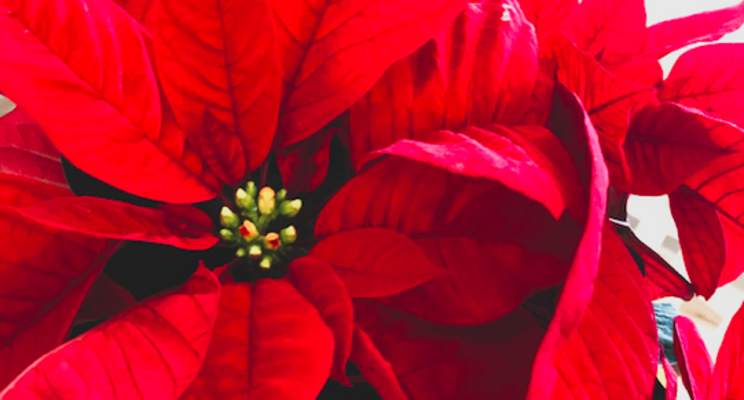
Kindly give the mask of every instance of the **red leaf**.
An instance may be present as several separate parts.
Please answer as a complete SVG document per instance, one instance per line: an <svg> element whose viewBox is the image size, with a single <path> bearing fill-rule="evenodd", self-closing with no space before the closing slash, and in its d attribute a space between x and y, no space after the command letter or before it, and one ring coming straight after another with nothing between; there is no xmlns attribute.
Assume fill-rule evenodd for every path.
<svg viewBox="0 0 744 400"><path fill-rule="evenodd" d="M555 363L560 376L549 398L565 400L572 399L651 399L653 392L659 351L654 312L639 270L610 224L604 224L602 256L593 295L580 324L556 356Z"/></svg>
<svg viewBox="0 0 744 400"><path fill-rule="evenodd" d="M220 293L219 283L208 270L201 268L179 293L146 302L116 317L57 348L35 362L0 394L3 399L109 399L139 398L176 400L196 375L204 358L217 312Z"/></svg>
<svg viewBox="0 0 744 400"><path fill-rule="evenodd" d="M203 164L183 142L183 134L171 128L162 113L157 83L153 74L141 27L113 2L84 0L32 1L3 0L0 4L0 46L7 56L0 67L0 90L14 101L25 107L44 129L53 143L73 164L95 177L136 195L176 203L189 203L211 199L216 193L214 178L203 170ZM161 118L164 129L161 133Z"/></svg>
<svg viewBox="0 0 744 400"><path fill-rule="evenodd" d="M519 137L520 133L511 133L508 129L498 126L493 126L494 132L507 134L502 135L476 128L467 128L464 134L456 134L446 131L433 132L425 142L403 139L383 149L377 151L370 156L375 157L382 154L392 155L419 162L456 174L473 178L483 178L500 183L512 190L540 203L557 219L565 209L566 201L561 192L560 183L544 166L550 162L536 161L542 154L529 148L530 143L526 141L517 144L506 136Z"/></svg>
<svg viewBox="0 0 744 400"><path fill-rule="evenodd" d="M327 127L313 135L292 145L276 149L277 162L284 186L290 196L301 192L312 191L318 188L326 176L330 162L330 148L333 135L340 129Z"/></svg>
<svg viewBox="0 0 744 400"><path fill-rule="evenodd" d="M657 58L661 58L673 51L698 42L715 41L727 34L736 31L744 22L744 2L737 5L722 9L696 14L681 18L664 21L653 25L648 28L642 51L643 54Z"/></svg>
<svg viewBox="0 0 744 400"><path fill-rule="evenodd" d="M383 399L390 400L407 400L408 398L401 387L390 363L386 360L375 346L367 333L355 323L351 359L366 379L376 390Z"/></svg>
<svg viewBox="0 0 744 400"><path fill-rule="evenodd" d="M744 366L742 362L744 355L744 348L742 345L742 338L744 338L744 307L740 307L732 319L728 327L722 343L719 349L715 367L709 383L707 400L739 399L744 398Z"/></svg>
<svg viewBox="0 0 744 400"><path fill-rule="evenodd" d="M145 22L145 18L149 11L152 4L154 0L114 0L124 9L136 20L141 23Z"/></svg>
<svg viewBox="0 0 744 400"><path fill-rule="evenodd" d="M335 2L294 0L290 2L283 0L269 0L276 16L281 63L284 70L284 114L280 117L276 143L281 146L292 144L310 136L347 109L366 93L393 63L415 51L457 16L468 3L463 0L376 0Z"/></svg>
<svg viewBox="0 0 744 400"><path fill-rule="evenodd" d="M512 126L526 113L538 73L537 46L534 30L524 17L516 0L490 0L482 3L472 3L448 28L443 30L414 54L393 65L377 83L350 111L351 122L352 158L356 167L361 168L361 159L367 153L387 146L399 139L425 140L431 132L443 129L458 131L468 126L484 127L494 122Z"/></svg>
<svg viewBox="0 0 744 400"><path fill-rule="evenodd" d="M629 126L630 118L635 110L640 109L644 103L654 100L652 87L619 80L602 67L595 59L580 51L564 34L555 34L550 39L546 47L558 64L558 80L581 99L598 133L604 157L609 169L614 185L623 184L630 185L630 173L622 146Z"/></svg>
<svg viewBox="0 0 744 400"><path fill-rule="evenodd" d="M677 383L678 377L676 372L672 366L666 358L662 354L661 359L662 364L665 374L666 382L665 393L665 400L677 400Z"/></svg>
<svg viewBox="0 0 744 400"><path fill-rule="evenodd" d="M351 386L346 375L346 366L351 352L354 321L352 302L342 280L335 274L332 266L323 260L313 257L303 257L293 261L288 268L291 280L298 292L304 296L317 310L324 322L333 332L335 346L333 366L331 370L331 377L347 386Z"/></svg>
<svg viewBox="0 0 744 400"><path fill-rule="evenodd" d="M696 293L701 295L708 299L720 285L720 277L726 261L726 243L720 219L714 207L687 188L682 187L670 194L670 206L678 231L680 244L688 273Z"/></svg>
<svg viewBox="0 0 744 400"><path fill-rule="evenodd" d="M618 184L619 188L630 193L642 195L663 195L671 192L712 161L728 153L721 143L727 138L742 133L734 125L707 117L699 111L672 103L663 103L657 106L649 106L640 111L632 118L624 146L624 150L632 178L632 184L626 187Z"/></svg>
<svg viewBox="0 0 744 400"><path fill-rule="evenodd" d="M623 80L655 87L661 87L664 73L658 60L648 57L642 57L624 64L614 71L615 76Z"/></svg>
<svg viewBox="0 0 744 400"><path fill-rule="evenodd" d="M352 297L366 298L388 296L412 288L432 279L445 275L445 271L433 264L419 247L407 236L393 230L376 228L363 228L342 231L334 234L318 243L310 252L312 256L320 258L330 263Z"/></svg>
<svg viewBox="0 0 744 400"><path fill-rule="evenodd" d="M135 304L136 300L128 291L120 286L105 274L101 273L93 282L75 317L75 324L105 319L115 315Z"/></svg>
<svg viewBox="0 0 744 400"><path fill-rule="evenodd" d="M614 223L615 229L622 239L625 245L631 253L643 272L647 290L652 300L670 296L677 297L686 300L691 300L694 295L693 286L660 256L638 239L628 225Z"/></svg>
<svg viewBox="0 0 744 400"><path fill-rule="evenodd" d="M269 279L264 279L255 283L254 287L247 283L226 284L222 290L219 312L206 358L199 375L180 399L213 399L248 398L252 400L285 399L315 399L325 383L333 361L333 336L313 307L287 282Z"/></svg>
<svg viewBox="0 0 744 400"><path fill-rule="evenodd" d="M215 161L225 157L231 167L226 182L235 183L244 178L245 168L240 169L235 165L246 165L250 171L258 168L269 152L273 139L281 98L281 80L275 23L269 1L183 1L161 0L156 2L151 12L158 76L182 126L203 155L212 154ZM207 113L213 115L219 123L216 129L203 130L205 109Z"/></svg>
<svg viewBox="0 0 744 400"><path fill-rule="evenodd" d="M214 173L224 182L232 184L240 182L244 177L246 173L246 157L240 139L235 133L229 129L220 121L214 118L208 110L204 118L202 131L198 131L194 136L202 153L202 156Z"/></svg>
<svg viewBox="0 0 744 400"><path fill-rule="evenodd" d="M484 131L477 131L491 142L481 143L461 135L441 131L434 146L410 141L385 151L396 155L380 161L348 183L325 207L316 224L316 236L354 229L376 227L394 230L410 238L434 264L447 270L452 274L425 283L419 288L405 292L391 299L396 307L425 319L440 323L469 324L492 321L508 313L535 291L552 285L563 280L581 232L580 224L566 214L557 222L543 206L512 189L510 185L533 198L547 199L539 194L545 189L534 174L539 168L527 167L530 158L519 160L519 148L509 141ZM521 175L522 182L515 182L512 168L517 168L529 175ZM447 163L437 157L437 146L450 155ZM427 151L405 154L408 145ZM482 165L481 171L473 171L470 165ZM519 277L520 284L514 284L515 275ZM465 148L479 151L473 155Z"/></svg>
<svg viewBox="0 0 744 400"><path fill-rule="evenodd" d="M559 29L564 20L568 18L572 12L580 3L576 0L520 0L521 7L526 17L534 26L538 37L539 44L553 32Z"/></svg>
<svg viewBox="0 0 744 400"><path fill-rule="evenodd" d="M609 70L613 70L638 55L644 43L646 32L646 16L644 0L583 0L579 6L574 9L571 15L564 23L563 30L580 49L588 53Z"/></svg>
<svg viewBox="0 0 744 400"><path fill-rule="evenodd" d="M659 96L661 100L677 102L687 106L697 108L715 117L733 122L740 127L744 127L743 107L744 99L744 64L739 62L744 56L744 44L738 43L723 43L694 48L684 53L678 58L664 84Z"/></svg>
<svg viewBox="0 0 744 400"><path fill-rule="evenodd" d="M400 384L409 398L437 400L458 398L524 400L529 382L529 371L544 331L526 310L519 309L493 323L469 327L450 327L437 325L371 304L359 303L355 308L355 317L385 359L389 361Z"/></svg>
<svg viewBox="0 0 744 400"><path fill-rule="evenodd" d="M577 249L555 313L535 360L527 400L542 400L550 398L558 376L556 355L567 343L567 339L577 328L591 298L600 257L601 233L604 222L607 205L608 176L606 167L602 160L598 139L587 114L577 97L560 84L556 89L551 119L553 130L573 157L585 195L588 199L588 215L582 226L583 230L581 240Z"/></svg>
<svg viewBox="0 0 744 400"><path fill-rule="evenodd" d="M708 386L712 372L712 361L707 349L694 324L691 320L683 316L677 316L674 321L674 345L683 382L692 400L707 400Z"/></svg>

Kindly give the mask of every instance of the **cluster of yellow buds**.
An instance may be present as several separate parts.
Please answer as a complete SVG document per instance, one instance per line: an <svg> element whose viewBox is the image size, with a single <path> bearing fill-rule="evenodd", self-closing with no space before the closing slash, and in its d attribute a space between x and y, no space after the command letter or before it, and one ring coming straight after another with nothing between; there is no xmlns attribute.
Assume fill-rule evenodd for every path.
<svg viewBox="0 0 744 400"><path fill-rule="evenodd" d="M235 212L228 207L223 207L220 216L221 226L220 235L223 240L237 247L236 255L258 263L259 267L263 269L268 269L285 254L289 246L297 239L297 232L294 226L290 225L280 230L280 233L268 231L269 225L280 217L291 218L298 214L302 206L302 201L298 199L286 200L287 191L283 189L278 192L267 186L258 191L254 182L248 182L245 189L239 188L235 195L235 202L239 210Z"/></svg>

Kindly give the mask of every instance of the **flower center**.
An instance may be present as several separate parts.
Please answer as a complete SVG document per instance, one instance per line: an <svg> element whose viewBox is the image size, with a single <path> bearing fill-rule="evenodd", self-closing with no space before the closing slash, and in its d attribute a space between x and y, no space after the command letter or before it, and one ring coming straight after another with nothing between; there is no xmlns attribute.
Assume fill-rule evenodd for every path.
<svg viewBox="0 0 744 400"><path fill-rule="evenodd" d="M278 231L270 231L270 226L286 223L299 213L302 206L302 201L298 199L286 200L286 190L282 189L278 192L267 186L258 191L254 182L248 182L245 189L239 188L235 194L236 211L226 206L222 208L220 215L221 228L220 236L226 242L237 248L236 256L246 260L249 265L256 266L264 270L268 270L274 265L287 261L291 248L291 244L297 239L297 231L293 225L288 225Z"/></svg>

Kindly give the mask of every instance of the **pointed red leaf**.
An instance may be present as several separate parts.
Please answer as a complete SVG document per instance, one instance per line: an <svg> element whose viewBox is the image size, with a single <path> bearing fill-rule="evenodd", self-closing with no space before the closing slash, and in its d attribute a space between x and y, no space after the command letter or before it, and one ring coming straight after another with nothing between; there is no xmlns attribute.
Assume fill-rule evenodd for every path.
<svg viewBox="0 0 744 400"><path fill-rule="evenodd" d="M632 258L610 224L606 224L603 233L602 256L592 298L579 326L569 338L555 358L556 367L561 378L557 380L550 399L648 399L652 397L654 387L659 351L654 312L639 270Z"/></svg>
<svg viewBox="0 0 744 400"><path fill-rule="evenodd" d="M351 355L351 359L366 379L376 390L383 399L390 400L409 400L401 387L390 363L386 360L375 346L367 333L355 323L354 330L353 345Z"/></svg>
<svg viewBox="0 0 744 400"><path fill-rule="evenodd" d="M376 228L361 228L342 231L331 235L314 246L310 254L326 261L332 265L335 272L340 278L351 296L364 298L388 296L412 288L432 279L443 276L446 272L432 263L421 249L407 236L393 230Z"/></svg>
<svg viewBox="0 0 744 400"><path fill-rule="evenodd" d="M330 161L330 147L333 136L340 129L327 127L313 135L292 145L276 149L277 163L281 174L284 187L288 192L289 197L301 192L311 191L317 189L326 177Z"/></svg>
<svg viewBox="0 0 744 400"><path fill-rule="evenodd" d="M333 361L333 335L316 311L288 282L269 279L262 279L253 285L246 283L227 284L223 287L218 315L208 352L201 371L181 399L213 399L246 398L253 400L294 399L315 399L325 383Z"/></svg>
<svg viewBox="0 0 744 400"><path fill-rule="evenodd" d="M463 0L360 0L335 2L324 0L307 1L303 0L270 0L276 20L281 62L284 72L284 115L280 117L276 141L278 145L289 145L310 136L351 106L370 89L390 65L413 52L454 19L465 7L467 2Z"/></svg>
<svg viewBox="0 0 744 400"><path fill-rule="evenodd" d="M630 184L630 173L622 146L630 123L630 118L635 110L640 109L642 104L654 100L652 87L620 80L605 69L593 58L579 50L563 33L553 35L546 46L558 66L558 80L581 99L599 135L602 151L614 184Z"/></svg>
<svg viewBox="0 0 744 400"><path fill-rule="evenodd" d="M456 174L473 178L483 178L500 183L512 190L540 203L557 219L565 209L566 201L561 191L560 184L553 171L546 171L547 162L543 160L536 161L543 154L538 150L530 147L530 142L526 141L516 142L505 135L493 134L502 132L518 139L521 133L511 133L508 129L498 126L493 126L494 132L470 127L462 134L456 134L446 131L433 132L428 138L426 142L402 139L387 147L376 151L371 157L386 154L420 162Z"/></svg>
<svg viewBox="0 0 744 400"><path fill-rule="evenodd" d="M524 400L529 382L529 371L544 331L527 311L521 308L493 323L469 327L451 327L432 324L410 316L371 304L360 303L355 306L355 318L384 357L389 361L398 380L409 398L439 400L456 398Z"/></svg>
<svg viewBox="0 0 744 400"><path fill-rule="evenodd" d="M678 376L676 372L665 356L661 355L661 360L665 375L666 380L665 395L665 400L676 400L677 398Z"/></svg>
<svg viewBox="0 0 744 400"><path fill-rule="evenodd" d="M618 185L619 188L630 193L642 195L663 195L671 192L712 161L728 153L722 145L726 138L741 133L738 127L726 122L709 118L697 110L671 103L662 103L657 106L649 106L640 111L632 118L623 148L632 178L632 184L628 186Z"/></svg>
<svg viewBox="0 0 744 400"><path fill-rule="evenodd" d="M508 139L483 131L476 131L485 142L443 131L434 136L436 143L402 142L384 151L394 155L378 162L348 183L325 207L316 224L316 235L320 236L355 229L376 227L394 230L410 238L434 264L449 271L449 275L426 282L421 287L396 295L389 304L425 319L441 323L471 324L491 321L508 313L535 291L563 280L581 233L580 224L566 213L558 222L541 204L529 199L549 199L541 194L546 188L530 158ZM519 183L513 174L516 167L523 173ZM446 161L439 156L439 151L449 154ZM387 252L370 253L380 259ZM513 284L516 275L520 284ZM473 165L482 166L475 172ZM370 263L361 267L377 265Z"/></svg>
<svg viewBox="0 0 744 400"><path fill-rule="evenodd" d="M93 197L72 197L57 198L39 202L29 207L19 207L0 205L0 211L12 215L50 227L78 233L92 237L111 239L133 240L165 244L192 250L202 250L210 248L219 240L212 235L212 221L204 212L192 206L165 206L158 210L136 206L123 202Z"/></svg>
<svg viewBox="0 0 744 400"><path fill-rule="evenodd" d="M685 387L690 395L691 400L707 400L708 386L713 367L711 358L701 337L694 323L689 319L683 316L677 316L674 320L674 344L682 379Z"/></svg>
<svg viewBox="0 0 744 400"><path fill-rule="evenodd" d="M361 159L367 153L387 146L399 139L425 140L430 133L442 129L458 131L468 126L484 127L495 122L505 125L512 125L521 119L527 110L538 73L537 44L533 28L526 20L515 0L491 0L481 3L472 3L448 28L444 29L415 53L393 65L377 83L350 111L351 122L352 158L356 167L361 168Z"/></svg>
<svg viewBox="0 0 744 400"><path fill-rule="evenodd" d="M576 0L519 0L521 7L526 17L534 26L540 43L552 33L560 27L564 20L568 18L572 12L580 3Z"/></svg>
<svg viewBox="0 0 744 400"><path fill-rule="evenodd" d="M124 9L136 20L141 23L145 22L145 18L148 13L151 6L154 0L114 0Z"/></svg>
<svg viewBox="0 0 744 400"><path fill-rule="evenodd" d="M91 321L94 321L109 318L123 311L136 303L135 299L127 290L120 286L105 274L101 272L92 284L75 317L75 324Z"/></svg>
<svg viewBox="0 0 744 400"><path fill-rule="evenodd" d="M744 105L744 64L739 62L744 56L744 43L721 43L712 45L697 47L686 52L678 58L664 84L659 96L661 100L677 102L687 106L697 108L715 117L733 122L740 127L744 127Z"/></svg>
<svg viewBox="0 0 744 400"><path fill-rule="evenodd" d="M624 64L614 71L615 76L623 80L655 87L661 87L663 80L663 70L658 60L648 57L642 57Z"/></svg>
<svg viewBox="0 0 744 400"><path fill-rule="evenodd" d="M644 0L583 0L579 6L574 9L571 15L564 23L563 30L581 50L586 52L608 69L613 70L638 55L644 43L646 31L646 16Z"/></svg>
<svg viewBox="0 0 744 400"><path fill-rule="evenodd" d="M1 399L95 399L104 400L144 398L177 400L197 374L206 353L218 308L220 293L219 283L208 270L201 268L179 293L154 299L135 307L57 348L35 362L0 394Z"/></svg>
<svg viewBox="0 0 744 400"><path fill-rule="evenodd" d="M550 121L554 131L565 147L573 157L585 195L588 200L588 215L582 224L583 232L557 307L535 360L527 400L544 400L550 398L554 386L559 378L557 354L568 344L567 339L577 328L591 298L600 257L601 233L605 218L609 180L606 167L602 160L598 138L586 112L577 97L560 84L555 91L554 103Z"/></svg>
<svg viewBox="0 0 744 400"><path fill-rule="evenodd" d="M202 153L202 157L216 175L224 182L233 184L241 181L244 177L246 173L246 157L240 139L235 132L227 128L225 124L215 118L207 111L203 121L203 125L202 130L197 132L194 140L198 142L198 146Z"/></svg>
<svg viewBox="0 0 744 400"><path fill-rule="evenodd" d="M245 168L239 169L237 165L253 170L259 167L269 152L273 139L281 98L281 81L275 22L268 0L244 1L184 1L160 0L154 3L149 20L154 37L153 42L159 78L180 122L192 141L206 158L217 161L224 158L231 167L229 175L217 174L229 183L239 182L245 176ZM205 110L218 121L217 129L203 130Z"/></svg>
<svg viewBox="0 0 744 400"><path fill-rule="evenodd" d="M352 302L342 280L335 274L333 268L326 261L313 257L303 257L293 261L289 267L289 273L293 284L299 293L303 295L317 310L324 322L333 332L335 346L333 366L331 370L331 377L344 384L350 386L346 373L346 366L349 359L352 344L354 320Z"/></svg>
<svg viewBox="0 0 744 400"><path fill-rule="evenodd" d="M674 51L694 43L716 41L728 33L736 31L744 22L744 2L737 5L717 10L700 13L681 18L664 21L653 25L648 28L644 44L641 52L645 55L657 58L661 58Z"/></svg>
<svg viewBox="0 0 744 400"><path fill-rule="evenodd" d="M739 399L744 398L744 364L742 361L744 358L744 346L742 346L742 338L744 338L744 305L737 312L732 319L728 327L721 345L719 349L715 367L709 383L707 400L720 400Z"/></svg>
<svg viewBox="0 0 744 400"><path fill-rule="evenodd" d="M209 199L216 194L215 181L189 147L184 147L183 134L171 127L162 113L157 83L153 73L141 27L112 1L68 0L53 1L41 0L3 0L0 4L0 46L6 55L0 67L0 91L25 108L38 121L56 147L75 165L91 175L128 192L152 199L177 203L190 203Z"/></svg>
<svg viewBox="0 0 744 400"><path fill-rule="evenodd" d="M661 257L653 250L638 239L627 224L620 224L613 222L615 229L622 239L625 245L631 253L643 272L647 290L652 300L670 296L677 297L686 300L691 300L695 294L692 285Z"/></svg>
<svg viewBox="0 0 744 400"><path fill-rule="evenodd" d="M685 187L682 187L670 194L670 206L678 231L680 244L688 273L696 293L709 298L720 285L719 280L726 261L726 243L722 226L718 214L713 206Z"/></svg>

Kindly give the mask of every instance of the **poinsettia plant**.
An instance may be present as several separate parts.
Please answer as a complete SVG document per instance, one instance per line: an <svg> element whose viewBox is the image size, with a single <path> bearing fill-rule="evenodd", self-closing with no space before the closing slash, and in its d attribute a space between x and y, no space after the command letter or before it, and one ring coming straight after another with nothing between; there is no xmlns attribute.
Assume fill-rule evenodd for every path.
<svg viewBox="0 0 744 400"><path fill-rule="evenodd" d="M693 43L715 41L744 24L744 4L647 26L643 0L485 0L349 0L343 1L211 0L0 0L0 91L16 107L0 118L0 391L0 399L304 399L373 396L385 399L675 399L677 375L660 346L651 300L663 297L709 296L744 272L740 242L744 235L744 119L738 105L744 98L744 44L711 44L686 51L665 78L657 59ZM742 316L735 317L712 375L712 363L689 320L676 320L677 357L684 385L695 399L739 398ZM625 208L628 195L669 195L690 283L630 231ZM666 387L656 377L661 364Z"/></svg>

